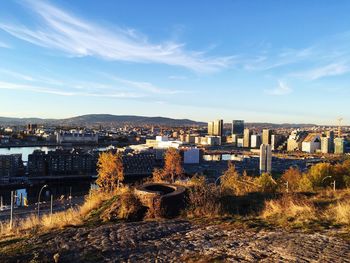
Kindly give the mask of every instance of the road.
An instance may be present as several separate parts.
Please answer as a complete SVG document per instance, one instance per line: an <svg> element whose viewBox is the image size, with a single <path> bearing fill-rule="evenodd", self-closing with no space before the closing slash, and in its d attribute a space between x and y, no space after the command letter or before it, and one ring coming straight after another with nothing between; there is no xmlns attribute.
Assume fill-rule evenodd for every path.
<svg viewBox="0 0 350 263"><path fill-rule="evenodd" d="M84 200L84 196L75 196L77 197L72 197L72 199L54 200L53 205L53 212L63 211L73 207L73 208L83 204ZM25 207L15 207L13 213L14 217L14 221L15 220L19 218L24 218L37 213L37 208L38 204L36 203ZM0 222L8 221L10 218L10 208L8 205L5 210L1 211L0 212ZM40 214L46 214L50 213L50 202L41 202L40 205Z"/></svg>

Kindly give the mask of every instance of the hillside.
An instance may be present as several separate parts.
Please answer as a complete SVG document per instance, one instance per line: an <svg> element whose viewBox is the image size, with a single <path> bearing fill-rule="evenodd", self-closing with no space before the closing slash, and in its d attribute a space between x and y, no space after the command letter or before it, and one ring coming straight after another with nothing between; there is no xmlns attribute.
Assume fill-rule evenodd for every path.
<svg viewBox="0 0 350 263"><path fill-rule="evenodd" d="M44 124L60 126L94 126L98 125L107 126L142 125L169 126L204 126L208 123L186 119L176 119L164 117L151 117L131 115L94 114L88 114L64 119L54 119L32 118L22 118L0 117L0 125L25 125L29 123ZM296 123L290 124L286 123L280 124L251 122L253 123L245 123L246 127L251 128L251 127L260 128L269 128L273 129L282 127L287 128L298 128L315 126L315 124L300 124ZM227 129L231 129L231 123L225 123L224 126Z"/></svg>
<svg viewBox="0 0 350 263"><path fill-rule="evenodd" d="M99 114L89 114L63 119L52 119L30 118L18 118L0 117L0 125L25 125L29 123L43 124L56 125L61 125L74 126L78 125L82 126L101 125L119 126L128 125L149 125L172 126L192 126L203 125L206 123L194 121L187 119L175 119L163 117L147 117L143 116L123 115Z"/></svg>

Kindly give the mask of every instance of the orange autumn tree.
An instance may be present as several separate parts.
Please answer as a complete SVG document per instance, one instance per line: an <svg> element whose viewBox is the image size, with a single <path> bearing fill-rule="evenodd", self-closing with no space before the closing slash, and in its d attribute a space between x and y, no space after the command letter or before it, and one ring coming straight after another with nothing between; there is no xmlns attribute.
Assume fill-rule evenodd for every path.
<svg viewBox="0 0 350 263"><path fill-rule="evenodd" d="M164 173L170 177L172 183L174 183L176 179L180 178L183 174L182 161L181 156L178 150L174 148L170 148L166 151L165 156L165 158Z"/></svg>
<svg viewBox="0 0 350 263"><path fill-rule="evenodd" d="M99 186L99 187L105 191L113 191L117 187L119 188L120 184L124 179L124 169L123 165L122 154L120 153L113 154L112 152L104 152L99 155L98 163L97 164L98 178L96 182Z"/></svg>
<svg viewBox="0 0 350 263"><path fill-rule="evenodd" d="M174 183L176 179L177 179L183 175L182 161L181 156L178 150L174 148L170 148L166 151L165 156L165 161L164 168L162 169L156 169L153 173L153 178L155 182L165 181Z"/></svg>

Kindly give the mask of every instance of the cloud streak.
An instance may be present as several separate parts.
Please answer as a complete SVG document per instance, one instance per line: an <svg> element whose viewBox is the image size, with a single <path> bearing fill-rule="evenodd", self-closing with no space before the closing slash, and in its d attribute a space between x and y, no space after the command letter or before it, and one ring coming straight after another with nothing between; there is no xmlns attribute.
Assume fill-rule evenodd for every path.
<svg viewBox="0 0 350 263"><path fill-rule="evenodd" d="M242 59L242 66L244 70L251 71L274 71L286 78L296 78L304 80L312 81L327 77L344 75L350 72L350 51L346 43L350 42L350 32L343 32L343 33L335 35L319 40L316 44L306 47L298 49L287 48L279 50L263 50L254 57L247 57Z"/></svg>
<svg viewBox="0 0 350 263"><path fill-rule="evenodd" d="M187 92L183 90L167 89L161 88L149 82L135 81L100 72L95 73L101 81L92 81L68 80L64 78L58 78L35 76L12 70L0 68L0 76L7 76L7 80L0 81L0 89L27 91L39 93L45 93L54 95L69 96L87 96L102 97L125 98L137 98L144 97L153 98L162 96L163 97Z"/></svg>
<svg viewBox="0 0 350 263"><path fill-rule="evenodd" d="M98 92L72 91L66 91L57 89L49 88L38 85L33 85L13 83L11 82L0 81L0 89L13 90L17 90L21 91L38 93L55 95L66 96L73 96L96 97L101 97L124 98L138 98L142 97L142 95L134 93L120 92L112 92L108 93Z"/></svg>
<svg viewBox="0 0 350 263"><path fill-rule="evenodd" d="M345 74L349 72L350 72L350 64L348 63L336 62L324 66L316 67L312 69L301 72L299 72L291 74L291 76L293 76L301 78L308 80L316 80L325 77L336 76Z"/></svg>
<svg viewBox="0 0 350 263"><path fill-rule="evenodd" d="M38 25L37 28L29 28L24 26L5 23L0 23L1 29L18 38L36 45L61 51L75 57L92 56L112 61L122 61L142 63L157 63L183 67L198 72L213 72L227 67L232 62L232 57L209 57L203 52L185 50L185 44L172 42L166 42L155 44L148 41L146 37L131 29L114 28L110 30L98 25L83 20L63 10L42 1L29 1L31 8L37 15L42 25Z"/></svg>
<svg viewBox="0 0 350 263"><path fill-rule="evenodd" d="M127 86L128 87L133 88L150 93L157 94L172 95L181 93L185 93L185 91L181 90L177 90L160 88L151 83L147 82L145 82L130 80L107 74L102 74L112 80Z"/></svg>

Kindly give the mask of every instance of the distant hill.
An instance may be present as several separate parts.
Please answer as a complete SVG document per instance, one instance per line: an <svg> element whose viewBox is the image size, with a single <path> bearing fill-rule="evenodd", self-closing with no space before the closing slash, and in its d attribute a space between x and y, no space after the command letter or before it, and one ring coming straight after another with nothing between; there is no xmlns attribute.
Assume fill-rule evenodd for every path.
<svg viewBox="0 0 350 263"><path fill-rule="evenodd" d="M53 119L31 118L22 118L0 117L0 125L25 125L29 123L42 124L61 126L94 126L98 125L107 126L142 125L169 126L203 126L207 124L206 122L200 122L187 119L177 119L162 117L150 117L130 115L94 114L84 115L62 119ZM273 129L282 127L287 128L299 128L317 126L314 124L290 124L286 123L282 124L264 123L245 123L245 126L249 128L253 127L258 128L269 128ZM230 130L231 124L229 123L225 123L225 128Z"/></svg>
<svg viewBox="0 0 350 263"><path fill-rule="evenodd" d="M25 125L29 123L44 124L56 125L75 126L107 125L115 126L132 125L149 125L172 126L185 126L202 125L206 124L203 122L199 122L187 119L175 119L163 117L147 117L143 116L123 115L99 114L90 114L70 118L62 119L52 119L30 118L16 118L0 117L0 125Z"/></svg>

